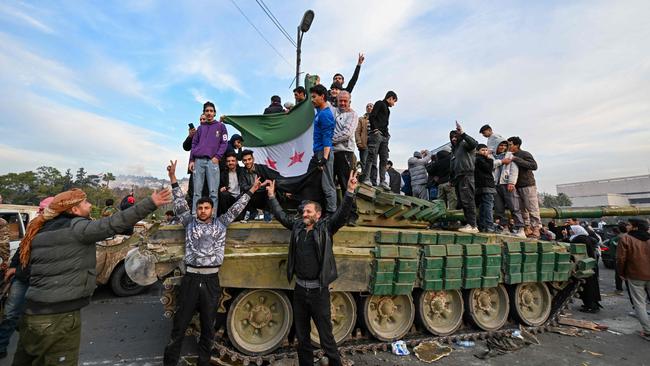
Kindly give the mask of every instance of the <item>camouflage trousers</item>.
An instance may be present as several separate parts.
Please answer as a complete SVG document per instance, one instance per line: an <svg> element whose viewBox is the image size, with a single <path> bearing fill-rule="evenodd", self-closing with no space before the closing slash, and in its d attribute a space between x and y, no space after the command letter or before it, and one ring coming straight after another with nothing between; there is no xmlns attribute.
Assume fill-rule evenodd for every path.
<svg viewBox="0 0 650 366"><path fill-rule="evenodd" d="M70 312L38 315L24 314L19 325L20 337L12 365L17 366L72 366L78 364L81 328L80 310Z"/></svg>

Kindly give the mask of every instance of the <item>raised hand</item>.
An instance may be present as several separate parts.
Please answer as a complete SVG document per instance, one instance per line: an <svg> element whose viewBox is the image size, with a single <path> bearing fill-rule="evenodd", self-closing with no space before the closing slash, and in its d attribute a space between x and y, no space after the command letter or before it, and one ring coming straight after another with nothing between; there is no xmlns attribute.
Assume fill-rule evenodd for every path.
<svg viewBox="0 0 650 366"><path fill-rule="evenodd" d="M263 184L261 181L259 176L256 176L256 178L250 190L251 193L255 193L259 188L266 185L266 180Z"/></svg>
<svg viewBox="0 0 650 366"><path fill-rule="evenodd" d="M358 65L364 64L363 63L365 60L365 55L363 53L359 53L358 60Z"/></svg>
<svg viewBox="0 0 650 366"><path fill-rule="evenodd" d="M177 162L175 159L174 161L170 160L170 165L167 166L168 176L171 178L169 179L175 178L175 174Z"/></svg>
<svg viewBox="0 0 650 366"><path fill-rule="evenodd" d="M167 188L162 189L153 193L152 192L151 198L156 206L159 207L169 203L172 201L172 193L171 189Z"/></svg>
<svg viewBox="0 0 650 366"><path fill-rule="evenodd" d="M267 180L264 182L267 187L267 189L266 187L268 197L271 198L275 196L275 181L273 180Z"/></svg>
<svg viewBox="0 0 650 366"><path fill-rule="evenodd" d="M357 177L357 173L355 170L351 170L349 179L347 185L347 191L351 193L354 193L357 187L358 183Z"/></svg>
<svg viewBox="0 0 650 366"><path fill-rule="evenodd" d="M459 132L457 133L461 135L463 134L463 130L461 126L457 120L456 123L456 131Z"/></svg>

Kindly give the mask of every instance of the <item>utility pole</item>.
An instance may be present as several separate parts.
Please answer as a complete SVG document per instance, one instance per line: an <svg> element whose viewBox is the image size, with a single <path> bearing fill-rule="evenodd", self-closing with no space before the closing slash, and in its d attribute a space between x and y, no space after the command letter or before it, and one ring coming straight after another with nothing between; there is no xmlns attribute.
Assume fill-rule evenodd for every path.
<svg viewBox="0 0 650 366"><path fill-rule="evenodd" d="M301 23L297 28L297 47L296 52L297 56L296 63L296 87L300 86L300 73L301 51L301 46L303 35L309 30L314 18L314 12L311 10L307 10L304 14Z"/></svg>

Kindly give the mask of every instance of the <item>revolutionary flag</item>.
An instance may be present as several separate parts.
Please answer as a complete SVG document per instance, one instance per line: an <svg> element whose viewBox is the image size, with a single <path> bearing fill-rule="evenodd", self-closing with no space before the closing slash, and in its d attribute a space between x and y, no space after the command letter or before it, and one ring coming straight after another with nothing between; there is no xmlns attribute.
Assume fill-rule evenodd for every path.
<svg viewBox="0 0 650 366"><path fill-rule="evenodd" d="M309 161L313 154L312 150L313 140L313 122L315 114L314 108L307 94L307 99L297 105L288 113L281 113L261 115L226 116L224 122L231 125L237 129L243 137L245 147L253 151L256 163L264 164L280 173L284 177L298 176L307 172ZM305 78L306 90L313 85L312 80L315 76Z"/></svg>

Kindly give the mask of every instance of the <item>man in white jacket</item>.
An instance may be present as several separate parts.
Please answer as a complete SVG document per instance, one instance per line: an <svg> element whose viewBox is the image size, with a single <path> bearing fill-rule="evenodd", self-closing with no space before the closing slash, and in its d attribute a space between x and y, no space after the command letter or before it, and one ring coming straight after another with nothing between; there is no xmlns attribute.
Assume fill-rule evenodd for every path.
<svg viewBox="0 0 650 366"><path fill-rule="evenodd" d="M353 170L356 164L356 158L354 152L356 147L355 140L355 133L359 119L357 113L350 107L351 103L351 96L348 91L342 90L337 94L337 108L333 108L336 123L332 139L334 155L334 175L342 192L345 192L350 171Z"/></svg>
<svg viewBox="0 0 650 366"><path fill-rule="evenodd" d="M515 185L518 178L518 167L515 163L511 161L512 154L508 152L508 142L505 140L501 140L496 147L494 165L495 165L494 174L497 194L495 196L494 211L495 209L495 218L499 219L502 226L509 221L504 212L506 208L510 211L515 223L515 234L520 237L526 237L524 230L524 222L522 214L520 210L519 199Z"/></svg>

